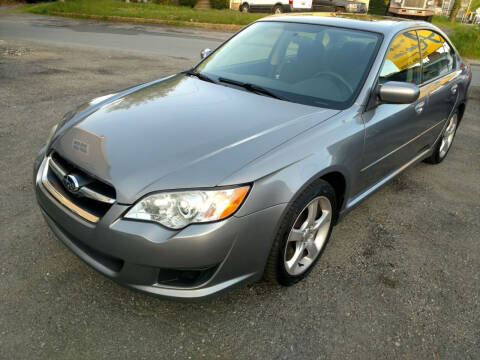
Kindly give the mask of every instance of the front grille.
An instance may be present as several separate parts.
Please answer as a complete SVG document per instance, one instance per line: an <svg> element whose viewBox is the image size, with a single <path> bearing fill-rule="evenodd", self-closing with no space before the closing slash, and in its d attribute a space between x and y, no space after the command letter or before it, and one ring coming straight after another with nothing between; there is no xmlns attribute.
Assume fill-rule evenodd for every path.
<svg viewBox="0 0 480 360"><path fill-rule="evenodd" d="M87 187L92 190L111 199L115 199L116 195L115 189L111 186L97 179L86 173L75 165L54 152L51 155L51 159L57 164L68 174L73 173L77 173L87 179L88 183Z"/></svg>
<svg viewBox="0 0 480 360"><path fill-rule="evenodd" d="M404 3L404 7L419 8L423 8L425 3L425 0L405 0Z"/></svg>
<svg viewBox="0 0 480 360"><path fill-rule="evenodd" d="M56 153L53 153L46 158L42 176L42 183L52 195L61 203L70 210L88 221L96 223L109 209L115 201L116 195L115 189L111 186L93 177L65 159L60 156Z"/></svg>

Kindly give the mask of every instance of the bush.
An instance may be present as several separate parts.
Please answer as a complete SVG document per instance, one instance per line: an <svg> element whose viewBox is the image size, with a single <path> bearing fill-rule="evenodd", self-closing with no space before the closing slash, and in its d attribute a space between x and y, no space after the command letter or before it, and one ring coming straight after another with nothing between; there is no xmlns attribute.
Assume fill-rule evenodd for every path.
<svg viewBox="0 0 480 360"><path fill-rule="evenodd" d="M196 1L194 0L179 0L179 5L182 6L192 7L192 9L195 5Z"/></svg>
<svg viewBox="0 0 480 360"><path fill-rule="evenodd" d="M157 3L161 5L172 6L179 6L179 0L158 0Z"/></svg>
<svg viewBox="0 0 480 360"><path fill-rule="evenodd" d="M371 14L377 15L381 15L381 16L385 15L389 4L389 0L370 0L368 13Z"/></svg>
<svg viewBox="0 0 480 360"><path fill-rule="evenodd" d="M210 4L212 8L217 9L228 9L230 5L230 1L228 0L210 0Z"/></svg>

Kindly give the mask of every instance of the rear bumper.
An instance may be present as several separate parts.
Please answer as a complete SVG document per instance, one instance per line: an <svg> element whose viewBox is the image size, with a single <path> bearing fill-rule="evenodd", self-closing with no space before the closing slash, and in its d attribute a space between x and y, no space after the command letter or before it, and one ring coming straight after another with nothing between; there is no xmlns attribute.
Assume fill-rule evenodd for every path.
<svg viewBox="0 0 480 360"><path fill-rule="evenodd" d="M224 221L215 223L191 225L179 231L169 230L157 224L123 219L122 215L130 206L115 203L100 220L94 224L84 220L59 203L40 182L35 180L35 189L37 200L48 225L60 240L74 253L97 271L123 285L155 295L173 298L196 299L206 298L233 286L255 281L261 278L278 222L286 205L282 204L241 217L234 216ZM166 282L163 274L191 272L200 274L198 279L190 283ZM37 161L34 174L41 170L41 161Z"/></svg>
<svg viewBox="0 0 480 360"><path fill-rule="evenodd" d="M408 16L413 16L426 17L435 15L433 10L414 9L412 8L401 8L391 7L387 10L391 13L399 15Z"/></svg>

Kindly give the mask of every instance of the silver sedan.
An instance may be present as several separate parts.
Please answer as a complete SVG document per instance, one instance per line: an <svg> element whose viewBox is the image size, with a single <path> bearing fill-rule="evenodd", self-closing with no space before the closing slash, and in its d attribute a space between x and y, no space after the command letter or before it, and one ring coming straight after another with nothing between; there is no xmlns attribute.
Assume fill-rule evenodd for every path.
<svg viewBox="0 0 480 360"><path fill-rule="evenodd" d="M37 199L46 221L60 240L83 260L101 273L126 286L160 296L189 299L208 297L231 287L256 281L262 278L288 286L303 279L320 259L336 222L360 202L398 174L419 161L439 164L447 156L464 113L471 73L445 34L433 25L416 21L368 21L345 18L302 15L265 18L250 25L213 51L206 49L199 64L187 71L97 98L68 113L55 127L35 163L34 178Z"/></svg>

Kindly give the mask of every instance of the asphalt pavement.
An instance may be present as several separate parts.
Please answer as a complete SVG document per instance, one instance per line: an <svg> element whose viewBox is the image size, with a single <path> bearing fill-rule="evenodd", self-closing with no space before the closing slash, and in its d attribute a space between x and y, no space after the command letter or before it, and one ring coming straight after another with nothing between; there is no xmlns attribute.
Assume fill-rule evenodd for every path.
<svg viewBox="0 0 480 360"><path fill-rule="evenodd" d="M61 45L76 45L93 48L123 50L146 54L151 54L189 59L198 59L201 50L207 48L214 49L233 34L229 33L200 29L159 26L137 24L113 23L74 19L28 14L6 13L0 11L0 38L24 40Z"/></svg>
<svg viewBox="0 0 480 360"><path fill-rule="evenodd" d="M68 111L91 98L187 68L198 60L198 49L220 42L218 35L203 31L178 29L179 54L171 48L171 30L164 27L141 27L138 37L133 34L137 25L86 22L65 19L25 20L0 15L0 233L0 359L218 359L478 359L480 352L480 149L480 100L471 99L448 158L438 166L421 163L406 171L360 205L335 228L325 253L306 281L289 288L260 283L237 289L206 302L193 304L162 300L121 287L91 269L62 245L47 227L36 204L32 187L32 161L52 126ZM134 39L140 39L162 52L137 51ZM112 36L114 46L95 41L102 36ZM77 23L76 31L64 24L63 20ZM28 27L43 35L19 31ZM58 40L58 30L71 37ZM58 22L49 28L43 21Z"/></svg>

